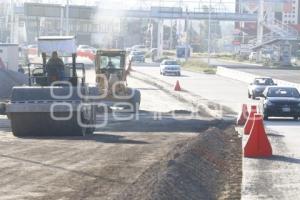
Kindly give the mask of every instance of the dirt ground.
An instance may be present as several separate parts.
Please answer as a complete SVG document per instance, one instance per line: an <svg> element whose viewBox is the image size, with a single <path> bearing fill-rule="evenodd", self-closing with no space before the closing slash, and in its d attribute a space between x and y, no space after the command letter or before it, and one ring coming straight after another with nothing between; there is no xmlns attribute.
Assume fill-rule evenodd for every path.
<svg viewBox="0 0 300 200"><path fill-rule="evenodd" d="M241 199L241 181L242 176L241 165L241 148L240 144L241 140L236 134L234 128L229 124L221 124L217 127L211 128L195 137L177 145L169 154L157 163L153 165L128 188L118 199L125 199L148 200L152 199L175 200L224 199Z"/></svg>
<svg viewBox="0 0 300 200"><path fill-rule="evenodd" d="M143 99L141 106L142 111L135 118L130 120L120 119L116 120L110 114L108 125L104 128L98 129L93 136L65 138L32 138L26 139L16 138L10 133L9 120L0 116L0 200L23 200L63 199L149 199L240 199L241 163L241 139L237 137L231 124L201 116L201 110L194 113L193 109L171 97L158 89L138 81L130 82L141 90ZM102 118L98 117L100 123Z"/></svg>

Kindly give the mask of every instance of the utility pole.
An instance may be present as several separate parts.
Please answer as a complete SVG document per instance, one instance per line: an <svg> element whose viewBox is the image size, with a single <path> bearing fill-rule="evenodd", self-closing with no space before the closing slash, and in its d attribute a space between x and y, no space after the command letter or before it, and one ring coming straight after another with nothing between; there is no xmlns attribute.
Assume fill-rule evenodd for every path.
<svg viewBox="0 0 300 200"><path fill-rule="evenodd" d="M152 50L153 47L153 22L151 19L150 28L150 46Z"/></svg>
<svg viewBox="0 0 300 200"><path fill-rule="evenodd" d="M171 23L170 34L170 42L169 40L170 44L169 46L170 50L173 49L173 19L171 19Z"/></svg>
<svg viewBox="0 0 300 200"><path fill-rule="evenodd" d="M63 36L63 21L64 15L63 17L64 13L64 8L62 4L61 8L60 19L60 36Z"/></svg>
<svg viewBox="0 0 300 200"><path fill-rule="evenodd" d="M188 11L188 7L186 7L186 15L185 28L185 32L186 36L185 41L185 61L189 60L188 59L189 47L189 20Z"/></svg>
<svg viewBox="0 0 300 200"><path fill-rule="evenodd" d="M10 0L10 43L14 43L14 28L15 24L14 23L15 16L14 15L14 0Z"/></svg>
<svg viewBox="0 0 300 200"><path fill-rule="evenodd" d="M208 19L209 17L208 22L208 65L210 66L211 61L210 56L211 58L211 0L209 0L209 14Z"/></svg>
<svg viewBox="0 0 300 200"><path fill-rule="evenodd" d="M257 44L262 44L263 40L263 30L264 14L264 0L260 0L259 3L258 14L257 31ZM260 49L257 53L256 57L257 61L261 61L261 51Z"/></svg>
<svg viewBox="0 0 300 200"><path fill-rule="evenodd" d="M156 24L158 24L157 37L157 57L160 58L161 58L161 57L163 53L163 36L164 32L163 27L164 29L163 25L163 21L162 19L158 19L158 23Z"/></svg>
<svg viewBox="0 0 300 200"><path fill-rule="evenodd" d="M66 9L66 35L69 35L69 0L67 0Z"/></svg>

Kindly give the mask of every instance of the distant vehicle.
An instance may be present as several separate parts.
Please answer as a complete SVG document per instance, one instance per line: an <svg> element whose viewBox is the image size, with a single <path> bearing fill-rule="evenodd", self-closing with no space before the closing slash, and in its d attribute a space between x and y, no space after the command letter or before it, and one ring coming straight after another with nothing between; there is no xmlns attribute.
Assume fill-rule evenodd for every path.
<svg viewBox="0 0 300 200"><path fill-rule="evenodd" d="M266 88L263 94L265 99L263 103L263 111L265 121L266 119L267 121L269 117L293 117L295 121L296 119L297 121L300 115L300 95L298 90L294 87L285 87L271 86Z"/></svg>
<svg viewBox="0 0 300 200"><path fill-rule="evenodd" d="M131 51L131 53L129 55L129 59L133 62L140 62L144 63L145 61L145 56L144 52L140 51Z"/></svg>
<svg viewBox="0 0 300 200"><path fill-rule="evenodd" d="M87 45L79 45L77 49L78 50L85 50L94 51L92 52L96 54L97 49L91 46Z"/></svg>
<svg viewBox="0 0 300 200"><path fill-rule="evenodd" d="M163 60L160 65L160 73L161 75L174 74L174 75L181 76L181 65L175 60Z"/></svg>
<svg viewBox="0 0 300 200"><path fill-rule="evenodd" d="M288 66L292 65L291 61L291 57L289 53L290 52L285 52L287 51L283 52L282 52L280 56L280 65L283 66Z"/></svg>
<svg viewBox="0 0 300 200"><path fill-rule="evenodd" d="M257 53L255 52L251 52L249 56L249 61L255 61L256 59Z"/></svg>
<svg viewBox="0 0 300 200"><path fill-rule="evenodd" d="M145 53L149 51L149 49L144 45L135 45L130 48L127 48L126 51L141 51Z"/></svg>
<svg viewBox="0 0 300 200"><path fill-rule="evenodd" d="M97 49L91 46L87 45L79 45L77 49L77 56L82 57L86 57L93 61L95 60L95 56Z"/></svg>
<svg viewBox="0 0 300 200"><path fill-rule="evenodd" d="M255 78L252 83L251 82L248 88L248 98L256 99L256 97L263 97L263 93L266 87L271 86L272 86L276 85L273 80L272 78Z"/></svg>
<svg viewBox="0 0 300 200"><path fill-rule="evenodd" d="M28 57L29 56L37 56L38 54L38 49L37 44L33 44L31 45L27 45L29 46L25 47L27 50Z"/></svg>
<svg viewBox="0 0 300 200"><path fill-rule="evenodd" d="M300 51L299 49L291 59L291 62L292 66L296 66L294 67L300 66Z"/></svg>

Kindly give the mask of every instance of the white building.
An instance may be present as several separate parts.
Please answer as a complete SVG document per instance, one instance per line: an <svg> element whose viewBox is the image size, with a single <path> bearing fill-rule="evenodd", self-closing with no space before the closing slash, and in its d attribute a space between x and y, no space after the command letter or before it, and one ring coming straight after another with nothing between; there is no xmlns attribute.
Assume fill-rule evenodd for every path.
<svg viewBox="0 0 300 200"><path fill-rule="evenodd" d="M285 24L299 24L299 0L291 0L291 3L286 3L283 9L282 16L282 22Z"/></svg>

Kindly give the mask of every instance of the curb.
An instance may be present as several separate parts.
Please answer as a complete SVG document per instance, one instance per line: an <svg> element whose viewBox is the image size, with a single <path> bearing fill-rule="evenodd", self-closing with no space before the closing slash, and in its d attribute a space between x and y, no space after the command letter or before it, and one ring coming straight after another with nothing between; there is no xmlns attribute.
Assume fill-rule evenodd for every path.
<svg viewBox="0 0 300 200"><path fill-rule="evenodd" d="M227 59L217 58L219 61L230 62L236 64L253 65L251 66L261 66L261 64L257 63L246 62L242 62L235 60L228 59L227 61Z"/></svg>
<svg viewBox="0 0 300 200"><path fill-rule="evenodd" d="M236 118L236 113L234 113L231 109L214 102L208 100L203 98L203 97L196 95L193 94L185 90L179 91L174 91L174 85L168 83L157 78L141 72L136 71L132 71L130 77L142 81L146 83L154 86L160 89L174 97L180 101L187 103L195 107L197 107L203 109L209 116L219 120L225 118L229 120L235 120Z"/></svg>

